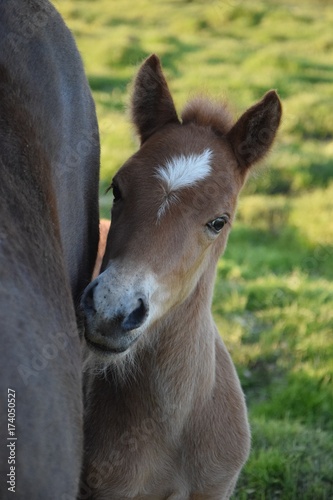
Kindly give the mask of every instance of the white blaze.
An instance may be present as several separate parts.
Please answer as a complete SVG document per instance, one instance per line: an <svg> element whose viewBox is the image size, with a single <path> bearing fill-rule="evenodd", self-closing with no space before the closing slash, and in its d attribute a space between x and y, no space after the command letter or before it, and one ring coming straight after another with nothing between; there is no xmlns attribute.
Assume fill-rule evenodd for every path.
<svg viewBox="0 0 333 500"><path fill-rule="evenodd" d="M180 155L168 160L164 166L159 166L155 175L162 183L165 189L166 197L158 212L158 218L162 215L171 202L177 200L177 196L171 193L177 190L197 184L200 181L204 179L211 173L212 169L210 162L213 153L210 149L206 149L200 154Z"/></svg>

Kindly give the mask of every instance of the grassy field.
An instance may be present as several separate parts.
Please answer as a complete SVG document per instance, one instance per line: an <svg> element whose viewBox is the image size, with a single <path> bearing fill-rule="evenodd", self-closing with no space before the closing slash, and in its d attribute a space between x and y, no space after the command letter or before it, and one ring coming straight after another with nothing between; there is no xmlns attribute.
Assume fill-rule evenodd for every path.
<svg viewBox="0 0 333 500"><path fill-rule="evenodd" d="M100 0L57 0L56 4L76 37L97 105L102 141L101 210L102 216L109 216L111 200L104 192L116 170L138 146L128 120L127 107L130 81L143 58L154 51L161 57L178 109L195 93L204 91L231 102L236 116L270 88L278 89L284 106L284 116L276 147L265 163L250 180L241 197L238 214L225 256L220 260L213 306L216 322L236 364L247 397L253 434L253 451L240 479L234 499L333 499L333 28L333 7L331 2L308 0L265 1L215 0L132 1Z"/></svg>

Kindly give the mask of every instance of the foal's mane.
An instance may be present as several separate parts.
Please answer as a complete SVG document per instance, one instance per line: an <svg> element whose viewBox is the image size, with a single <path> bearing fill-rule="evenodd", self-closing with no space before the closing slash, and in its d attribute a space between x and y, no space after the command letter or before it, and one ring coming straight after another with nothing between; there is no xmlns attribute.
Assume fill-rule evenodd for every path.
<svg viewBox="0 0 333 500"><path fill-rule="evenodd" d="M226 103L216 101L206 96L197 96L189 101L184 108L181 116L183 124L194 123L200 126L210 127L217 133L224 136L232 127L234 123L232 115Z"/></svg>

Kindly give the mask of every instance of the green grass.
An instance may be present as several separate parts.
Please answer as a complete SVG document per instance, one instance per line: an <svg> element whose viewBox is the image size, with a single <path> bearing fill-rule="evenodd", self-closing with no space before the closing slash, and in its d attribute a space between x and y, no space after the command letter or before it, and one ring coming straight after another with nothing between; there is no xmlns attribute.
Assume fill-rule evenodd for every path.
<svg viewBox="0 0 333 500"><path fill-rule="evenodd" d="M213 307L215 319L236 364L247 398L253 434L252 454L240 478L234 499L333 499L333 66L333 5L327 0L278 0L242 2L238 0L175 0L171 1L58 0L56 4L76 37L96 102L102 141L101 216L109 216L111 196L104 194L113 174L138 146L128 119L129 84L143 58L154 51L161 57L178 110L194 93L205 91L216 97L229 100L236 116L272 87L277 89L283 101L284 115L277 143L272 153L250 180L241 197L238 214L225 255L219 262Z"/></svg>

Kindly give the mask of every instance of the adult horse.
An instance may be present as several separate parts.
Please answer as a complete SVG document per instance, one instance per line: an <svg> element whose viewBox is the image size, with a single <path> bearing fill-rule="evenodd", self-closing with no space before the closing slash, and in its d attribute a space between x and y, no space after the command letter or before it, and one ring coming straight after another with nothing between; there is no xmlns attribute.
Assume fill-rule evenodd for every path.
<svg viewBox="0 0 333 500"><path fill-rule="evenodd" d="M81 497L97 500L115 499L156 500L223 500L231 496L241 469L249 454L249 431L244 398L234 366L214 324L210 309L217 259L224 250L235 213L238 195L252 166L267 153L274 139L281 118L281 105L276 92L270 91L234 123L225 106L203 98L187 103L180 122L157 56L152 55L141 67L135 82L132 103L133 120L141 140L141 148L123 165L112 181L114 198L111 226L101 273L86 289L81 303L86 314L87 368L87 400L85 428L85 460Z"/></svg>
<svg viewBox="0 0 333 500"><path fill-rule="evenodd" d="M82 438L81 366L80 343L76 321L75 306L84 287L90 280L98 246L98 199L99 143L95 109L80 57L72 36L54 7L46 0L0 0L0 322L1 344L0 379L1 414L0 419L0 496L5 499L14 493L18 499L73 499L76 495L81 464Z"/></svg>

